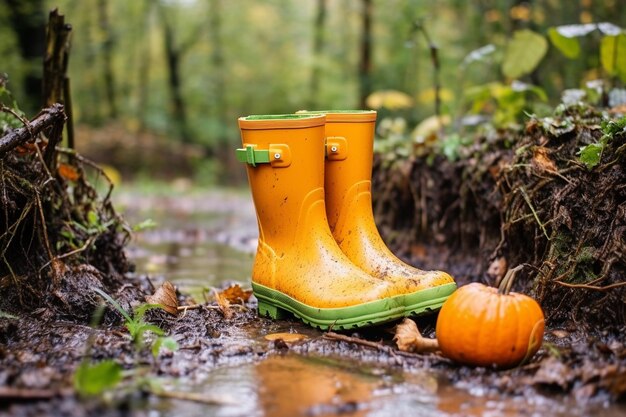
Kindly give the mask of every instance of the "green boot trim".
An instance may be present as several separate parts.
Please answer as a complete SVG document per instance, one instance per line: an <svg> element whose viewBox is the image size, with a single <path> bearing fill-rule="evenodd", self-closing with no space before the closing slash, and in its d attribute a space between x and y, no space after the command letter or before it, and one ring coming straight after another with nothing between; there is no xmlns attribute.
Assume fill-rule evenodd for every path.
<svg viewBox="0 0 626 417"><path fill-rule="evenodd" d="M405 315L416 315L427 314L435 311L439 309L451 294L455 291L457 287L456 283L449 283L431 288L405 295Z"/></svg>
<svg viewBox="0 0 626 417"><path fill-rule="evenodd" d="M253 282L252 285L254 293L259 303L259 315L279 319L283 318L287 312L291 313L307 324L325 330L330 328L337 329L346 329L362 327L380 324L398 319L410 314L419 314L438 309L445 300L456 288L456 284L449 284L416 292L408 295L401 295L354 306L335 308L317 308L304 304L281 292Z"/></svg>

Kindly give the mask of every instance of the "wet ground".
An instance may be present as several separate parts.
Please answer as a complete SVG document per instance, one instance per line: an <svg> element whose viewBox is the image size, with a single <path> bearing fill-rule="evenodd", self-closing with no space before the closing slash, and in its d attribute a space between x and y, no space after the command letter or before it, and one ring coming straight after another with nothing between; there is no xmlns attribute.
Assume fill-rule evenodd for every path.
<svg viewBox="0 0 626 417"><path fill-rule="evenodd" d="M538 415L544 416L625 415L626 407L614 405L602 398L589 402L579 396L552 394L552 385L528 379L520 381L524 386L512 388L497 377L497 385L490 385L491 378L471 370L463 379L463 368L450 370L450 364L426 357L391 357L374 351L323 339L322 333L309 328L294 320L273 322L255 317L239 326L230 326L219 336L228 338L228 348L258 354L226 355L206 367L206 372L192 373L194 379L171 382L185 389L224 399L224 404L209 407L188 402L170 401L151 403L164 416L194 415L203 411L220 416L294 416L298 415L317 416L351 415L358 416L426 415L431 416L493 416ZM130 253L140 272L148 272L156 281L166 279L175 282L181 291L201 298L203 289L222 286L231 280L248 287L253 253L256 246L256 220L250 198L247 193L217 191L181 199L176 197L154 200L147 198L138 206L133 195L122 194L120 201L128 207L126 214L131 222L150 217L160 225L156 229L141 233L131 247ZM277 346L265 340L264 335L281 332L305 334L309 339L292 345ZM419 325L432 333L433 319L426 318ZM184 353L189 364L193 367L193 354ZM547 338L558 344L558 338L549 333ZM564 330L556 335L577 336Z"/></svg>
<svg viewBox="0 0 626 417"><path fill-rule="evenodd" d="M383 340L381 350L335 340L295 320L273 321L256 316L254 299L244 305L231 306L232 315L227 319L212 300L206 305L203 299L214 290L235 282L247 288L256 242L256 219L247 191L208 191L191 193L183 187L142 194L138 189L121 190L116 201L132 225L151 217L158 227L138 233L127 252L136 266L134 289L129 287L112 294L117 299L138 297L136 288L145 288L146 293L166 280L174 282L181 294L179 301L187 304L202 303L201 308L180 313L176 318L158 311L148 317L177 340L180 349L154 359L148 351L135 351L122 325L102 326L95 331L80 323L59 321L43 326L34 320L0 321L0 366L0 388L5 385L26 389L27 394L48 389L40 402L32 399L4 401L0 392L0 415L32 416L37 415L129 415L157 417L210 416L520 416L626 416L626 408L614 400L626 390L626 380L622 366L626 351L622 342L608 334L600 342L573 326L548 330L544 347L528 366L501 372L456 366L438 355L401 354L390 350L393 325L347 334L372 341ZM91 355L94 359L113 358L126 368L125 384L116 393L96 399L78 400L70 390L73 371L84 355L90 337L93 343ZM420 318L418 327L431 338L434 334L434 317ZM177 399L148 394L141 375L161 392L177 393ZM280 333L302 334L301 339L290 343L285 336L271 341L265 336ZM576 364L575 370L562 364Z"/></svg>

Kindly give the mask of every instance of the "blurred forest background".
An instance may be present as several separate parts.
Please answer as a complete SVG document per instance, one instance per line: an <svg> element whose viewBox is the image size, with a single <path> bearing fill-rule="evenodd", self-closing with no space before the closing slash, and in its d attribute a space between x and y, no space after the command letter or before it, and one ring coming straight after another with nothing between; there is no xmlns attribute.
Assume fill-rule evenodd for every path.
<svg viewBox="0 0 626 417"><path fill-rule="evenodd" d="M0 73L8 74L8 87L26 115L33 116L41 106L42 59L48 10L57 7L73 27L69 68L78 149L99 161L114 166L125 179L133 177L167 178L187 176L200 183L236 183L243 179L244 171L233 159L233 149L240 143L236 118L248 114L287 113L302 109L374 107L379 110L379 134L385 138L397 131L401 140L417 140L414 127L435 114L451 129L469 115L485 117L497 126L517 123L528 113L547 112L561 101L563 90L588 91L598 79L613 88L623 86L626 76L626 42L618 27L626 24L626 8L617 0L501 0L262 0L1 0L0 5ZM601 22L614 23L603 27L588 24ZM569 29L556 29L561 25L579 25Z"/></svg>

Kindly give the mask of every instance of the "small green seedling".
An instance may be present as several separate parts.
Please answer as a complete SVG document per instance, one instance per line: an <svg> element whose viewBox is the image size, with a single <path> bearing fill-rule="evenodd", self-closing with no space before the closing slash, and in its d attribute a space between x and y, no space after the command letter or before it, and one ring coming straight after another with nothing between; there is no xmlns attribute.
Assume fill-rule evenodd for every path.
<svg viewBox="0 0 626 417"><path fill-rule="evenodd" d="M154 333L157 337L152 347L153 356L158 356L161 348L164 347L171 351L177 350L178 346L175 340L169 337L165 337L165 332L158 326L148 323L144 319L145 313L151 309L160 308L164 308L159 304L142 304L135 309L132 317L121 307L119 303L103 291L97 288L93 289L118 311L125 318L125 325L129 332L131 340L135 343L135 346L139 349L143 347L144 335L148 332Z"/></svg>

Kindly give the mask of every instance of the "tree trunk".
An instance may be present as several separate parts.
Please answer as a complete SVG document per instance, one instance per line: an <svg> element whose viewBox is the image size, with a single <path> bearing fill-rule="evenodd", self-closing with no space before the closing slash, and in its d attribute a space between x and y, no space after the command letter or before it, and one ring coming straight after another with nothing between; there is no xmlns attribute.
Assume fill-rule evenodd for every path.
<svg viewBox="0 0 626 417"><path fill-rule="evenodd" d="M179 135L184 143L189 143L193 140L188 125L186 105L182 93L181 66L182 48L177 48L175 44L173 29L167 18L165 10L161 6L161 16L164 32L164 42L166 62L168 70L168 83L170 91L172 106L172 115Z"/></svg>
<svg viewBox="0 0 626 417"><path fill-rule="evenodd" d="M28 2L21 0L7 0L6 3L10 12L10 23L16 35L20 50L21 57L26 63L25 68L29 68L23 78L23 90L25 97L20 98L21 107L28 113L33 113L40 108L42 93L42 76L40 64L45 48L45 25L44 0L32 0Z"/></svg>
<svg viewBox="0 0 626 417"><path fill-rule="evenodd" d="M314 27L313 40L313 63L310 84L309 107L312 109L316 109L319 105L319 95L321 72L320 60L321 60L324 47L325 29L325 25L327 13L327 4L326 0L317 0L317 10Z"/></svg>
<svg viewBox="0 0 626 417"><path fill-rule="evenodd" d="M136 116L139 123L139 131L144 131L146 128L146 115L148 110L150 71L151 63L152 59L151 55L150 28L150 20L152 12L152 0L144 1L143 32L146 36L140 40L144 45L141 49L141 58L138 69L137 94L137 103Z"/></svg>
<svg viewBox="0 0 626 417"><path fill-rule="evenodd" d="M371 73L372 65L371 61L372 51L372 21L373 7L372 0L361 0L362 6L362 30L360 42L360 57L359 70L358 72L360 85L359 94L359 104L360 108L366 108L366 100L371 91Z"/></svg>
<svg viewBox="0 0 626 417"><path fill-rule="evenodd" d="M214 115L220 123L220 129L222 126L221 124L226 122L226 106L224 82L224 56L223 45L221 37L222 15L222 4L221 0L210 0L209 9L209 35L213 50L211 56L211 60L213 85ZM224 136L222 131L218 136Z"/></svg>
<svg viewBox="0 0 626 417"><path fill-rule="evenodd" d="M118 114L116 102L115 85L113 66L113 57L114 39L110 23L108 9L108 0L98 0L99 26L103 34L104 38L102 45L103 51L103 74L106 100L108 105L108 114L110 118L116 118Z"/></svg>

